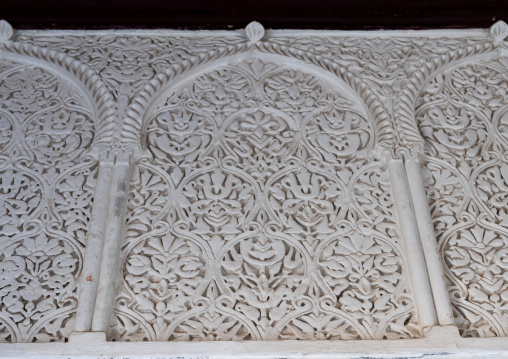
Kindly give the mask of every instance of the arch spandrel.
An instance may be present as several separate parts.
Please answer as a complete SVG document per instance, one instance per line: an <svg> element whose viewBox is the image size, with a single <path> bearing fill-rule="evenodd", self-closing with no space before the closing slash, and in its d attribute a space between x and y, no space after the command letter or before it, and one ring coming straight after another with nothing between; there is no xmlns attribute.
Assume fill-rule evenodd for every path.
<svg viewBox="0 0 508 359"><path fill-rule="evenodd" d="M94 152L103 152L103 156L115 146L114 141L115 133L118 133L120 125L116 113L116 105L113 101L113 97L101 78L89 67L85 64L67 55L63 52L28 44L21 43L14 41L7 41L0 44L3 50L2 57L3 61L14 61L32 64L58 76L66 79L73 87L75 91L79 92L82 99L92 116L96 127L93 144L92 148Z"/></svg>
<svg viewBox="0 0 508 359"><path fill-rule="evenodd" d="M347 89L346 92L361 99L360 102L372 122L376 135L378 144L386 149L393 148L397 136L389 114L384 106L366 84L333 61L314 55L310 52L305 52L267 42L260 42L255 44L241 44L233 46L222 47L190 58L171 66L163 72L154 77L133 100L131 105L126 112L121 135L123 148L127 150L139 149L141 131L148 109L167 89L177 85L188 76L213 67L220 66L225 62L237 59L247 59L251 57L271 59L275 63L283 63L305 68L309 71L320 73L322 77L329 78L337 86Z"/></svg>
<svg viewBox="0 0 508 359"><path fill-rule="evenodd" d="M48 352L89 354L143 350L143 354L174 353L183 357L199 355L273 355L281 347L281 356L375 352L380 346L403 356L418 346L423 354L448 353L507 344L503 338L470 340L466 337L507 336L504 318L506 225L505 175L507 122L505 65L499 55L505 52L507 28L502 22L488 32L363 33L270 31L253 22L245 31L193 33L172 31L138 32L24 32L12 43L12 32L0 21L1 56L0 79L0 197L2 201L0 223L0 296L0 340L7 342L66 341L73 330L69 343L52 345ZM20 73L42 92L49 105L35 101L30 110L12 100L9 74ZM33 261L39 263L41 281L30 269ZM422 175L426 181L430 211L426 205ZM200 346L174 342L209 341ZM2 285L11 282L20 289L16 292ZM4 344L0 356L14 351ZM103 340L140 342L110 344ZM32 350L32 343L16 347ZM46 78L39 87L38 75Z"/></svg>

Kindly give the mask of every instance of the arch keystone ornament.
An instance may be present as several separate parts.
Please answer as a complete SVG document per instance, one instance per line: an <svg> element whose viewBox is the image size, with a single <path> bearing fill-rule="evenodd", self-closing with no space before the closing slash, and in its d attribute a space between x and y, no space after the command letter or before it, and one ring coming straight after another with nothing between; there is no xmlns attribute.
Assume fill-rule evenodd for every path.
<svg viewBox="0 0 508 359"><path fill-rule="evenodd" d="M0 43L6 42L12 38L14 33L12 26L6 21L4 20L0 20Z"/></svg>
<svg viewBox="0 0 508 359"><path fill-rule="evenodd" d="M492 25L489 31L490 35L494 38L496 44L498 44L504 41L508 36L508 24L501 20Z"/></svg>
<svg viewBox="0 0 508 359"><path fill-rule="evenodd" d="M262 39L265 35L265 31L264 27L258 22L254 21L247 25L246 30L245 28L245 33L247 37L250 42L255 43Z"/></svg>
<svg viewBox="0 0 508 359"><path fill-rule="evenodd" d="M508 26L500 20L488 30L358 32L286 30L268 31L256 21L239 31L217 32L135 31L121 32L16 31L5 20L0 23L0 358L32 357L195 358L325 357L503 357L508 355L508 60L505 53Z"/></svg>

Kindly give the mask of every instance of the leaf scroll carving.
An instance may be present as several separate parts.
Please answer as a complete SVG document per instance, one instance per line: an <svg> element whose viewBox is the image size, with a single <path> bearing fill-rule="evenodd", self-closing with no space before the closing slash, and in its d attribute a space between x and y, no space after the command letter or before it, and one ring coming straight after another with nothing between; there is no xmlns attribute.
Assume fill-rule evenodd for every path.
<svg viewBox="0 0 508 359"><path fill-rule="evenodd" d="M508 176L507 146L503 116L508 105L507 89L508 85L507 70L501 61L471 63L454 68L435 77L422 93L417 115L421 132L426 141L427 149L425 175L428 195L439 247L449 285L450 297L455 310L456 320L462 335L466 337L508 336L507 315L506 245L508 238L506 215L506 194Z"/></svg>
<svg viewBox="0 0 508 359"><path fill-rule="evenodd" d="M22 46L40 45L48 53L53 48L93 68L116 100L108 126L120 130L131 102L150 81L157 82L164 71L172 68L177 74L170 88L155 89L157 100L144 116L141 145L149 157L134 166L122 247L122 281L116 302L115 323L109 339L126 341L163 340L398 339L420 337L405 268L386 168L375 152L383 140L375 121L387 114L364 110L380 100L389 114L382 125L390 128L388 137L396 147L408 139L426 142L425 179L439 247L462 336L507 336L505 263L508 121L506 59L458 65L433 78L416 101L418 127L402 120L402 90L435 64L506 47L506 23L496 23L488 36L392 36L381 34L367 37L346 34L308 35L267 32L254 22L245 31L220 36L213 34L50 34L18 31L16 39ZM2 58L0 62L0 341L64 341L73 328L81 263L93 203L97 166L85 156L97 137L93 106L79 88L48 69ZM180 71L216 52L230 49L250 49L233 60L194 68L189 74ZM12 29L2 22L0 43L12 37ZM325 71L341 69L347 85ZM122 142L118 136L105 146L116 151ZM364 104L354 92L369 92Z"/></svg>
<svg viewBox="0 0 508 359"><path fill-rule="evenodd" d="M83 92L64 77L30 64L3 59L0 76L0 268L0 340L6 342L44 342L65 341L74 329L74 315L78 300L78 288L97 172L97 165L91 160L82 160L82 156L90 147L94 136L95 126L91 107Z"/></svg>
<svg viewBox="0 0 508 359"><path fill-rule="evenodd" d="M143 142L152 157L137 165L132 178L123 250L123 280L116 298L115 322L111 329L110 339L120 341L146 341L325 339L395 339L420 337L401 253L386 169L374 152L375 131L355 97L337 90L326 80L298 68L288 67L253 57L209 70L186 80L165 92L145 116Z"/></svg>

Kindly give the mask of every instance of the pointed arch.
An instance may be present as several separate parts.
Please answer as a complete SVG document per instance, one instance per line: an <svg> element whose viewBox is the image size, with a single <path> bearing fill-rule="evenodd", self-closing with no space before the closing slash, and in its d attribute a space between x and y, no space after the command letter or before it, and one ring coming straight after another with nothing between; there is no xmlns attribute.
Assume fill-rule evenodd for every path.
<svg viewBox="0 0 508 359"><path fill-rule="evenodd" d="M383 104L379 101L373 92L369 89L368 85L334 62L317 55L288 47L266 42L253 44L241 44L234 46L229 46L199 54L172 66L156 76L144 88L134 99L126 114L121 134L123 149L139 147L142 126L145 114L150 105L155 101L159 94L179 82L190 72L197 72L205 68L211 68L221 63L226 63L238 55L249 56L257 52L257 56L264 54L278 55L283 62L301 61L301 66L306 66L312 73L318 67L335 78L337 82L341 83L348 87L350 92L360 98L366 108L376 133L377 143L386 148L391 148L396 138L395 132L389 115Z"/></svg>
<svg viewBox="0 0 508 359"><path fill-rule="evenodd" d="M451 67L458 66L461 64L499 55L498 45L488 40L488 42L474 45L461 49L455 50L434 58L432 62L425 63L420 70L413 74L408 83L402 91L395 112L395 125L400 136L403 145L410 147L417 146L422 146L424 142L418 130L415 112L418 98L424 88L438 73L442 72Z"/></svg>
<svg viewBox="0 0 508 359"><path fill-rule="evenodd" d="M30 44L8 41L1 45L4 51L2 57L23 62L28 63L45 68L59 76L66 78L79 88L88 99L92 107L92 111L95 116L94 120L96 125L95 134L92 148L96 145L105 149L109 149L118 125L116 119L116 106L112 95L107 87L95 71L85 64L61 52L44 48Z"/></svg>

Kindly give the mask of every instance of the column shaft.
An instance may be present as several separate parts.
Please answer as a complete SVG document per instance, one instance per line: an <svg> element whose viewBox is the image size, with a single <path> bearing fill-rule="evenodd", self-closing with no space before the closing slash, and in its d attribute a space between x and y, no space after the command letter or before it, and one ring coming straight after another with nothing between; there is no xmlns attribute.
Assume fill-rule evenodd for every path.
<svg viewBox="0 0 508 359"><path fill-rule="evenodd" d="M388 171L402 239L412 292L419 320L420 325L424 333L431 327L437 325L437 320L432 298L432 294L426 267L424 254L420 240L417 222L414 212L409 185L402 159L394 159L392 158L388 160Z"/></svg>
<svg viewBox="0 0 508 359"><path fill-rule="evenodd" d="M107 220L107 213L109 205L109 193L111 185L111 177L113 170L113 164L110 162L100 162L98 172L91 217L87 239L80 285L79 300L76 314L75 329L76 332L82 332L89 331L91 328L93 313L97 293L104 241L104 236Z"/></svg>
<svg viewBox="0 0 508 359"><path fill-rule="evenodd" d="M405 161L405 165L410 187L412 198L415 205L414 208L427 267L438 319L440 325L454 325L454 319L450 301L446 286L446 279L444 274L443 265L440 260L437 245L437 241L435 235L422 177L421 173L419 160L410 158Z"/></svg>
<svg viewBox="0 0 508 359"><path fill-rule="evenodd" d="M107 332L112 314L116 287L118 261L120 256L121 242L123 238L123 231L125 218L127 197L130 177L130 168L129 163L123 162L117 162L115 165L111 188L111 198L109 206L108 221L106 229L105 240L100 273L99 285L92 324L92 331L96 331Z"/></svg>

